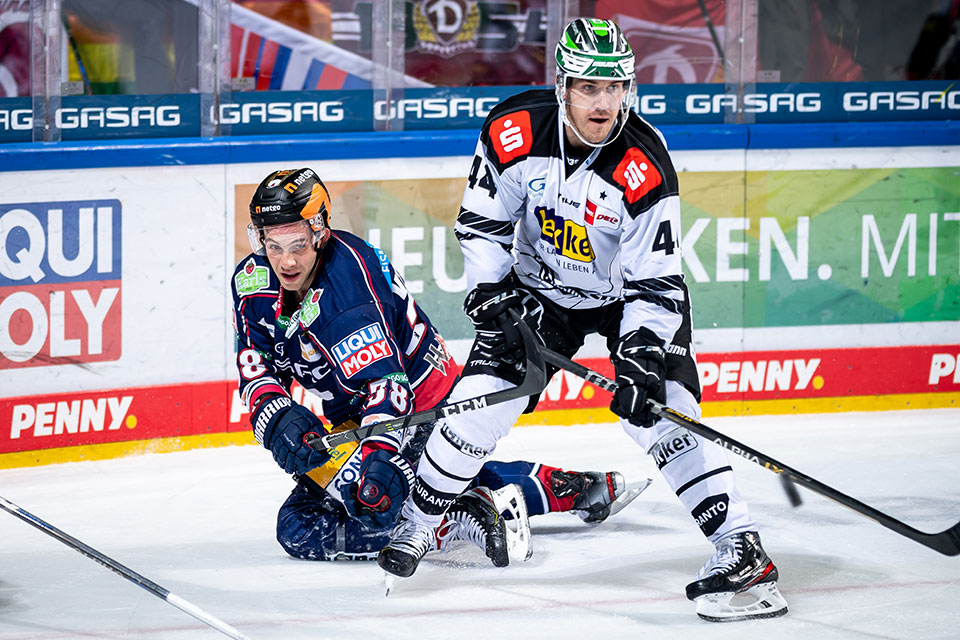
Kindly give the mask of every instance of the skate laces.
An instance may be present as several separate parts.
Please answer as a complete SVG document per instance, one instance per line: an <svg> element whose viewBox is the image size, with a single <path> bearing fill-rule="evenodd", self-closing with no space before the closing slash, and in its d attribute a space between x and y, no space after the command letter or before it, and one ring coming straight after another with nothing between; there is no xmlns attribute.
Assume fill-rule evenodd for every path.
<svg viewBox="0 0 960 640"><path fill-rule="evenodd" d="M397 525L392 535L389 547L409 554L417 558L423 557L426 553L437 545L439 541L434 529L428 526L419 524L411 520L401 520Z"/></svg>
<svg viewBox="0 0 960 640"><path fill-rule="evenodd" d="M437 551L445 551L451 541L460 539L458 535L461 526L459 522L447 516L435 532L436 546Z"/></svg>
<svg viewBox="0 0 960 640"><path fill-rule="evenodd" d="M457 526L455 533L456 539L469 541L476 545L482 549L486 549L487 534L486 530L481 522L471 514L464 511L458 511L447 514Z"/></svg>
<svg viewBox="0 0 960 640"><path fill-rule="evenodd" d="M723 539L717 542L716 547L716 552L703 566L698 573L697 578L699 580L714 575L726 573L739 564L742 558L744 549L743 534L737 534Z"/></svg>

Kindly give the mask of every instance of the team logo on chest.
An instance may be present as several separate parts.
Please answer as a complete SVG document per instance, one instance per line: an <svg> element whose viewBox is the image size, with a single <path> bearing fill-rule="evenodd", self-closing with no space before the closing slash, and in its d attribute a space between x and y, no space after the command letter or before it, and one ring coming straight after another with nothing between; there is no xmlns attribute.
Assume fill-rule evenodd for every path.
<svg viewBox="0 0 960 640"><path fill-rule="evenodd" d="M371 324L349 335L334 346L332 350L335 358L343 373L348 378L377 361L393 354L389 344L385 337L381 326L377 324Z"/></svg>
<svg viewBox="0 0 960 640"><path fill-rule="evenodd" d="M591 262L595 256L584 226L575 223L556 214L554 209L550 209L543 207L536 207L535 212L540 219L541 229L541 239L551 243L562 256L581 262Z"/></svg>

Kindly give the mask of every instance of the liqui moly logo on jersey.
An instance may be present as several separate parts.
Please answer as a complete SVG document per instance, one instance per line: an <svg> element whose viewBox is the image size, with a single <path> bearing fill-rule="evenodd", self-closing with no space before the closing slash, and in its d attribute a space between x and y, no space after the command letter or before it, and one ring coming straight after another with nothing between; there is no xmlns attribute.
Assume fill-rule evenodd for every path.
<svg viewBox="0 0 960 640"><path fill-rule="evenodd" d="M349 335L333 347L333 354L345 376L350 377L378 360L391 356L393 353L380 325L376 324L371 324Z"/></svg>
<svg viewBox="0 0 960 640"><path fill-rule="evenodd" d="M117 199L34 203L0 204L0 369L118 360L121 354L121 203Z"/></svg>

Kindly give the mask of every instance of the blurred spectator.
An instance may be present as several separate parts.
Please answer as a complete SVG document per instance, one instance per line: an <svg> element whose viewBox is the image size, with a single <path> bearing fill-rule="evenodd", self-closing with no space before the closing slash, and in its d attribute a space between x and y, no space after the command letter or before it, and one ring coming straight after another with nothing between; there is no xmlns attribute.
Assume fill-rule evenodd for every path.
<svg viewBox="0 0 960 640"><path fill-rule="evenodd" d="M906 71L907 79L913 80L932 79L960 79L960 38L958 32L960 21L960 0L943 0L938 10L927 16L919 36L908 60Z"/></svg>
<svg viewBox="0 0 960 640"><path fill-rule="evenodd" d="M777 73L781 82L866 81L883 81L903 79L903 67L912 43L912 35L919 26L923 13L917 6L922 0L781 0L758 3L758 65L760 69Z"/></svg>
<svg viewBox="0 0 960 640"><path fill-rule="evenodd" d="M30 81L29 0L0 0L0 97L30 96Z"/></svg>

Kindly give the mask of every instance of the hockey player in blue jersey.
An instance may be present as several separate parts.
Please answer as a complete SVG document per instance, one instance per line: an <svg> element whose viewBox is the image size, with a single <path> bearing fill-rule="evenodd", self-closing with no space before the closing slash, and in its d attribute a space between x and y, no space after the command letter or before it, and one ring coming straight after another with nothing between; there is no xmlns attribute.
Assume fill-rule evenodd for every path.
<svg viewBox="0 0 960 640"><path fill-rule="evenodd" d="M434 424L429 423L343 445L323 453L313 451L304 440L308 433L324 434L325 427L309 409L291 400L290 385L294 380L322 400L324 416L334 425L363 426L436 406L448 396L459 371L436 328L406 290L403 280L383 253L352 234L329 228L331 204L328 190L312 169L274 171L259 185L251 201L249 234L253 252L239 262L232 279L240 394L249 409L255 437L298 483L278 513L277 540L291 556L307 559L373 559L385 544L414 479L414 470ZM636 492L624 493L624 478L617 472L574 472L528 462L488 462L470 487L454 502L431 544L435 550L458 538L478 544L497 567L530 555L527 516L554 511L573 511L589 522L602 521ZM504 509L514 517L510 522L500 516Z"/></svg>

